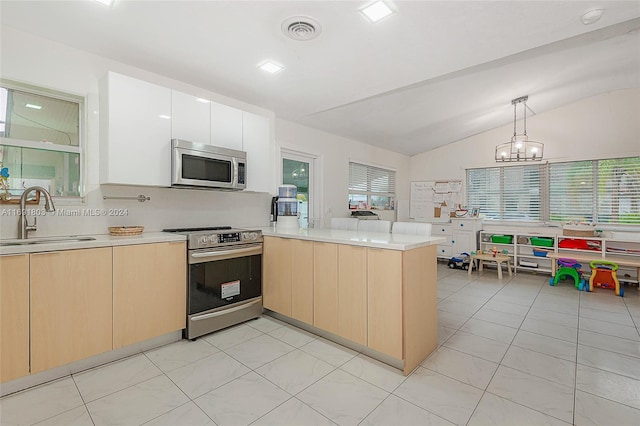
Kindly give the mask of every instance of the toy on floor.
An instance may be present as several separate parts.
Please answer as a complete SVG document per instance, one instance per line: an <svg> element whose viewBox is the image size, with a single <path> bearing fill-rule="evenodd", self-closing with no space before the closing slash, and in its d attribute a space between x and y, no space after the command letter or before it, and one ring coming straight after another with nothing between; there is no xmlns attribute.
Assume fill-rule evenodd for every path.
<svg viewBox="0 0 640 426"><path fill-rule="evenodd" d="M617 296L624 297L624 289L621 287L617 277L616 271L618 270L618 263L602 260L601 260L599 261L593 261L589 263L592 271L588 287L585 288L586 291L593 291L594 286L597 287L614 289Z"/></svg>
<svg viewBox="0 0 640 426"><path fill-rule="evenodd" d="M560 258L557 260L558 264L558 269L555 276L551 278L549 282L550 286L558 284L559 280L565 278L570 277L574 279L575 287L581 291L585 288L585 281L580 270L579 270L582 265L578 263L575 259L567 258Z"/></svg>
<svg viewBox="0 0 640 426"><path fill-rule="evenodd" d="M448 263L448 267L452 269L459 269L468 270L470 266L470 257L469 253L464 252L460 254L460 257L452 257Z"/></svg>

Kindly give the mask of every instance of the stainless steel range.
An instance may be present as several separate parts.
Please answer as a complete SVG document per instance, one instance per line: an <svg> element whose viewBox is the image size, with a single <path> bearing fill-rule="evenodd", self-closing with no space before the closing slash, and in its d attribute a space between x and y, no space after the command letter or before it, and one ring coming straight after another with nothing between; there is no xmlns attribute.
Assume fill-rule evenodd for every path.
<svg viewBox="0 0 640 426"><path fill-rule="evenodd" d="M258 230L233 229L229 227L210 227L208 228L189 228L167 229L163 231L183 234L187 236L188 283L187 288L187 325L185 337L192 340L198 337L229 326L260 316L262 312L262 233Z"/></svg>

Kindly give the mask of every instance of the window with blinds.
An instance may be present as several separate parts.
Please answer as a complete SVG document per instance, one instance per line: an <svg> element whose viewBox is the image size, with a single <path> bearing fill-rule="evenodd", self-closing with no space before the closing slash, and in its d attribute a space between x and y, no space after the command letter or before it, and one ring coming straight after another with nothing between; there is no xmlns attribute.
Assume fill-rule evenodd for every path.
<svg viewBox="0 0 640 426"><path fill-rule="evenodd" d="M394 209L394 202L396 185L395 180L396 171L358 163L349 162L349 204L350 208L363 208Z"/></svg>
<svg viewBox="0 0 640 426"><path fill-rule="evenodd" d="M540 188L542 180L541 165L537 164L528 166L499 167L467 170L467 199L468 206L479 209L488 220L540 220Z"/></svg>
<svg viewBox="0 0 640 426"><path fill-rule="evenodd" d="M501 209L501 168L495 167L496 168L470 169L467 170L467 202L468 206L479 209L486 219L493 219L498 220L502 218Z"/></svg>
<svg viewBox="0 0 640 426"><path fill-rule="evenodd" d="M578 221L591 223L594 219L594 174L595 161L581 161L579 162L557 163L549 165L550 184L549 189L549 220L556 222Z"/></svg>
<svg viewBox="0 0 640 426"><path fill-rule="evenodd" d="M640 156L627 158L569 162L508 167L498 167L467 170L467 202L469 207L479 207L486 220L511 220L565 222L573 221L614 224L640 224Z"/></svg>
<svg viewBox="0 0 640 426"><path fill-rule="evenodd" d="M597 217L599 223L617 223L640 224L640 157L617 159L599 160L597 174Z"/></svg>

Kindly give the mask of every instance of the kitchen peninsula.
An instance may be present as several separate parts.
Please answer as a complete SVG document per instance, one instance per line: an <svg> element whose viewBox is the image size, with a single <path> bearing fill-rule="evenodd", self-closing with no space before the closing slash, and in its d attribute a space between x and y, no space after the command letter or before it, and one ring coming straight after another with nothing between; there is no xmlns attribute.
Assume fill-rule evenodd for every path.
<svg viewBox="0 0 640 426"><path fill-rule="evenodd" d="M263 301L266 313L356 350L402 370L406 376L421 363L437 346L437 290L436 245L444 240L437 237L383 233L368 233L331 229L280 229L272 227L263 229L264 243L263 280Z"/></svg>

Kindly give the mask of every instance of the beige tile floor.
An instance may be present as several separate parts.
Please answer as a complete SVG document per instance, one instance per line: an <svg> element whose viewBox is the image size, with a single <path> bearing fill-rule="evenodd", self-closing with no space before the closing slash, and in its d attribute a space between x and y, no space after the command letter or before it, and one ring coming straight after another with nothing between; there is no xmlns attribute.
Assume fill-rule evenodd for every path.
<svg viewBox="0 0 640 426"><path fill-rule="evenodd" d="M409 376L365 356L265 316L191 342L183 341L83 372L0 399L0 423L4 425L295 425L569 425L640 425L640 291L628 289L623 299L609 291L579 292L568 282L550 288L547 275L521 274L499 282L491 269L468 279L466 272L439 265L439 348Z"/></svg>

